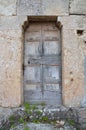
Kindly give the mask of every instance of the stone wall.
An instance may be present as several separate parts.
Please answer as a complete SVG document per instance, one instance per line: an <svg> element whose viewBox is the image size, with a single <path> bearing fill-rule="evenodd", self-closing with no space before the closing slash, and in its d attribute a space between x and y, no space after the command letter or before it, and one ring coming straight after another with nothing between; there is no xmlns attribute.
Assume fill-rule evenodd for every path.
<svg viewBox="0 0 86 130"><path fill-rule="evenodd" d="M40 16L38 17L47 16L57 16L58 18L57 20L61 23L62 27L62 80L62 87L63 101L63 105L68 106L76 107L85 106L86 104L86 0L0 0L0 53L0 106L9 107L16 107L22 104L23 98L23 45L23 29L22 27L27 20L27 16Z"/></svg>

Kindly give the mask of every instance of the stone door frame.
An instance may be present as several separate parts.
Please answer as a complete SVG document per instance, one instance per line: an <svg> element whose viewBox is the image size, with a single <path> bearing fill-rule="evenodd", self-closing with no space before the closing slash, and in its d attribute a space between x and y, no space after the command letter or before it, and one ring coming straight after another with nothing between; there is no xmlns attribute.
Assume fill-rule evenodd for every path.
<svg viewBox="0 0 86 130"><path fill-rule="evenodd" d="M62 98L61 97L62 101L62 106L64 104L64 100L63 99L64 99L63 86L63 56L62 58L63 54L62 49L63 51L62 46L62 40L63 42L62 38L62 34L63 30L62 32L63 28L63 27L60 21L58 21L58 17L56 16L45 16L47 17L39 16L29 16L31 17L28 16L26 21L24 21L22 28L23 26L23 37L24 37L24 33L26 29L29 25L29 22L30 20L35 21L39 21L37 22L42 21L46 21L44 22L49 21L53 22L52 21L56 22L57 26L60 31L61 36L60 34L61 37L60 40L61 38L61 65L62 69L61 70L61 76L62 74L61 78L62 76L61 82L62 86L61 90L62 88L61 92L62 90ZM24 93L23 88L22 91L22 103L24 103ZM24 39L23 40L23 58L24 58ZM24 69L22 73L23 73L23 80L24 82ZM23 82L23 87L22 88L24 87L24 83ZM24 63L24 59L23 59L23 63ZM24 67L23 66L23 68L24 68Z"/></svg>

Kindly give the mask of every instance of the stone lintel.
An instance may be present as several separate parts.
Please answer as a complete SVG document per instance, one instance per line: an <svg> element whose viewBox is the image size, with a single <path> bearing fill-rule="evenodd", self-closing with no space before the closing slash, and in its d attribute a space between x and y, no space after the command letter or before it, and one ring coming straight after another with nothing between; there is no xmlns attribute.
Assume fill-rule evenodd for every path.
<svg viewBox="0 0 86 130"><path fill-rule="evenodd" d="M21 15L36 16L53 16L64 15L68 15L69 13L69 8L68 10L69 6L69 0L63 0L65 1L61 0L18 0L17 9L17 15Z"/></svg>

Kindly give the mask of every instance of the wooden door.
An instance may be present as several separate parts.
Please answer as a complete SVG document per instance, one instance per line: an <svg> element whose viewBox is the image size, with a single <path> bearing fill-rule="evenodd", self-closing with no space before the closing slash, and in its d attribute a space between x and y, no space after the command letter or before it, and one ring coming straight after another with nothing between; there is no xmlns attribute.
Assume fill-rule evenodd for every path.
<svg viewBox="0 0 86 130"><path fill-rule="evenodd" d="M53 104L61 105L61 49L60 34L60 30L57 28L55 23L53 22L31 22L28 27L25 34L25 53L24 60L25 58L24 67L24 92L25 102L36 103L40 103L44 102L47 104Z"/></svg>

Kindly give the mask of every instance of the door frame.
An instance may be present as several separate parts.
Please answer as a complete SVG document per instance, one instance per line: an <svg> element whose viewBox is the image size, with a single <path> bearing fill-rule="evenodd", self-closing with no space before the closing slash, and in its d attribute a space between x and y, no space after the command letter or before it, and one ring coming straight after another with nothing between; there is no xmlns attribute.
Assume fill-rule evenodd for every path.
<svg viewBox="0 0 86 130"><path fill-rule="evenodd" d="M54 17L50 16L44 16L46 17L40 16L29 16L27 21L24 22L23 28L24 32L23 30L24 34L22 35L25 36L26 35L24 35L26 30L29 26L29 22L32 21L36 22L35 21L41 22L39 21L44 21L47 22L48 21L53 22L51 21L56 22L56 25L60 31L60 35L61 33L60 37L61 43L60 41L61 47L61 85L62 83L61 87L62 95L61 93L62 104L63 106L63 68L62 70L63 63L63 59L62 46L62 26L61 22L57 20L57 16L52 16ZM24 52L25 52L24 43L23 45L23 87L24 88ZM23 90L23 93L22 100L24 103L24 89ZM23 42L26 41L24 39L26 38L24 37Z"/></svg>

